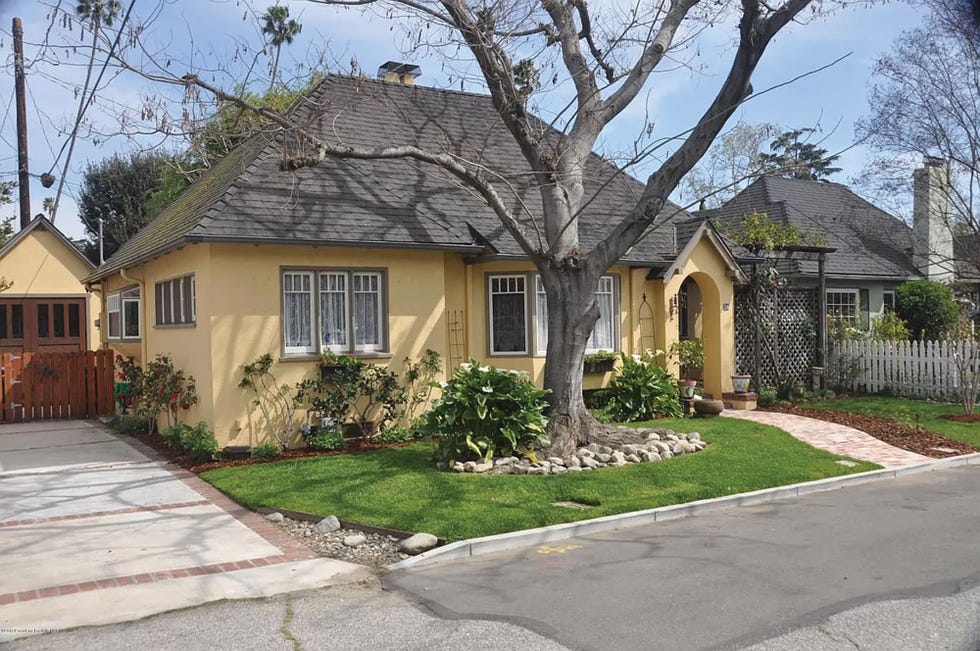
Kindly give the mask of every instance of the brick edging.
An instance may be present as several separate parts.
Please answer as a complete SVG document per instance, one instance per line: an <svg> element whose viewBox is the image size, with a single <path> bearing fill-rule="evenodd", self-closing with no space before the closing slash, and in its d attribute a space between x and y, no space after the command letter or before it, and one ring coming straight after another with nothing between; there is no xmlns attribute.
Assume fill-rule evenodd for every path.
<svg viewBox="0 0 980 651"><path fill-rule="evenodd" d="M158 451L135 438L121 436L110 430L101 422L93 421L93 425L118 440L132 447L152 460L162 462L161 468L179 479L187 486L224 511L272 545L279 549L292 560L303 560L317 558L318 554L258 514L239 504L194 473L172 463Z"/></svg>
<svg viewBox="0 0 980 651"><path fill-rule="evenodd" d="M211 574L218 574L279 564L303 559L291 558L287 555L282 555L188 567L171 570L155 571L102 579L31 589L0 594L0 606L16 603L43 599L76 593L129 585L151 583L174 579Z"/></svg>

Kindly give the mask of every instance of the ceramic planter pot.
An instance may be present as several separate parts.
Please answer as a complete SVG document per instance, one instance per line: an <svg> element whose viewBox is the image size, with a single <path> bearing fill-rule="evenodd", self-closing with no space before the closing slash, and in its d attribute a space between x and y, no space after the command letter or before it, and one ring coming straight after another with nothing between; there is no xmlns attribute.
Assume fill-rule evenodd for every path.
<svg viewBox="0 0 980 651"><path fill-rule="evenodd" d="M693 380L679 380L678 385L681 398L689 399L693 398L697 384L697 382Z"/></svg>
<svg viewBox="0 0 980 651"><path fill-rule="evenodd" d="M751 375L745 374L740 374L731 376L734 392L739 393L744 393L748 392L751 379Z"/></svg>

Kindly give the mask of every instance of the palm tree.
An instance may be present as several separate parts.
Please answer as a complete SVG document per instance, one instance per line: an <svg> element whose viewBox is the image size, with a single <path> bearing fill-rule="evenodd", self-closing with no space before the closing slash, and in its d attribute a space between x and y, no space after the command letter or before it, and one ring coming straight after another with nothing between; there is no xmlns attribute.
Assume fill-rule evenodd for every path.
<svg viewBox="0 0 980 651"><path fill-rule="evenodd" d="M271 45L275 47L275 53L272 68L272 78L270 84L270 89L274 86L282 44L291 44L295 36L301 32L302 26L299 22L289 19L289 10L287 6L273 5L268 8L262 17L264 24L261 32L269 36Z"/></svg>

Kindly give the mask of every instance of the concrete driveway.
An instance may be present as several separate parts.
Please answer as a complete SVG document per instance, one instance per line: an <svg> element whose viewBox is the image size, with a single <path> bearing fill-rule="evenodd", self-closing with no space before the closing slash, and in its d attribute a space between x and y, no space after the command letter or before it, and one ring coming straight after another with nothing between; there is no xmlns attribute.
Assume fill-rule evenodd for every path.
<svg viewBox="0 0 980 651"><path fill-rule="evenodd" d="M192 474L165 463L136 441L119 439L91 422L67 421L0 425L0 641L63 628L119 622L220 599L255 597L360 580L370 573L364 567L318 557L259 516L235 504Z"/></svg>

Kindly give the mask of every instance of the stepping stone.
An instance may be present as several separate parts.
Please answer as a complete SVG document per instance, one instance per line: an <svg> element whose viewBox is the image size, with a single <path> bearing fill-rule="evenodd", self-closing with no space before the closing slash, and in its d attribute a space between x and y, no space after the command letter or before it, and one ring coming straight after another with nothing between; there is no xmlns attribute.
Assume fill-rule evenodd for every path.
<svg viewBox="0 0 980 651"><path fill-rule="evenodd" d="M935 451L948 454L955 454L960 451L954 449L943 447L931 447L928 449Z"/></svg>
<svg viewBox="0 0 980 651"><path fill-rule="evenodd" d="M835 463L847 467L856 467L857 463L851 461L845 460L840 460Z"/></svg>

